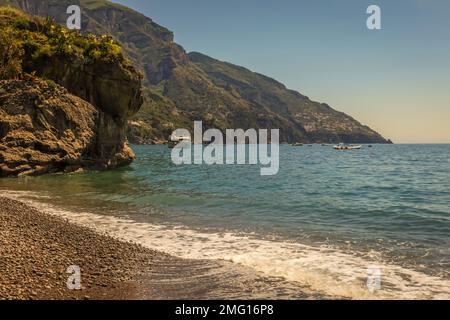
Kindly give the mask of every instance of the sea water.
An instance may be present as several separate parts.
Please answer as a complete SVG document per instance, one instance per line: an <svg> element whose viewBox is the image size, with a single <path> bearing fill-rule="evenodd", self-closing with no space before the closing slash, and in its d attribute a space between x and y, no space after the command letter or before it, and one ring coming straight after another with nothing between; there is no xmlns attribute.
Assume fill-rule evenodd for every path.
<svg viewBox="0 0 450 320"><path fill-rule="evenodd" d="M327 297L364 298L450 298L450 145L365 145L361 150L337 151L330 146L319 145L296 147L280 145L280 172L273 176L260 176L258 166L240 165L175 165L171 162L170 151L166 146L133 146L137 157L131 166L107 172L70 175L58 175L0 180L1 193L43 205L67 217L115 235L182 258L229 262L260 274L299 284ZM369 286L374 269L378 279L376 288Z"/></svg>

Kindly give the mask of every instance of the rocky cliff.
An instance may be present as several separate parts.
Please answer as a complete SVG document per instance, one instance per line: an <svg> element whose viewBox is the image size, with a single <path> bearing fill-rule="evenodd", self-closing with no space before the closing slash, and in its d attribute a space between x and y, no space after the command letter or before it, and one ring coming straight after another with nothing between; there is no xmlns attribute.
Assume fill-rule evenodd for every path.
<svg viewBox="0 0 450 320"><path fill-rule="evenodd" d="M54 16L59 23L65 23L67 18L66 9L69 4L79 4L82 8L82 31L100 34L109 34L122 44L127 54L139 70L143 73L146 92L143 107L131 120L128 134L133 141L142 143L164 141L172 128L191 126L193 120L203 120L205 127L228 128L280 128L280 140L290 142L298 141L307 142L351 142L388 143L381 135L347 115L337 111L326 104L315 102L297 92L290 90L278 82L240 67L218 61L201 54L193 53L188 55L183 48L174 42L172 33L143 15L128 8L109 1L99 0L0 0L20 7L34 14Z"/></svg>
<svg viewBox="0 0 450 320"><path fill-rule="evenodd" d="M128 146L126 138L127 119L139 110L143 100L141 93L141 76L123 56L119 45L109 37L82 36L78 33L69 31L50 20L27 16L20 11L2 7L0 13L0 102L0 176L39 174L49 172L68 172L83 169L106 169L128 164L133 160L134 154Z"/></svg>

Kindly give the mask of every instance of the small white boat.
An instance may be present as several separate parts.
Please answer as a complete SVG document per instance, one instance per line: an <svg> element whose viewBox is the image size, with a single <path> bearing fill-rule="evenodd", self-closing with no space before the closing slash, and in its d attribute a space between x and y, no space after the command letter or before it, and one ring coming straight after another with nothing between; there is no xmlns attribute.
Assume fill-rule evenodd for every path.
<svg viewBox="0 0 450 320"><path fill-rule="evenodd" d="M362 148L362 145L346 145L342 143L339 144L334 146L334 149L339 150L358 150Z"/></svg>
<svg viewBox="0 0 450 320"><path fill-rule="evenodd" d="M192 143L191 141L191 137L189 136L178 136L173 133L172 134L169 138L168 144L169 148L173 148L174 147L178 144L182 142L188 143Z"/></svg>

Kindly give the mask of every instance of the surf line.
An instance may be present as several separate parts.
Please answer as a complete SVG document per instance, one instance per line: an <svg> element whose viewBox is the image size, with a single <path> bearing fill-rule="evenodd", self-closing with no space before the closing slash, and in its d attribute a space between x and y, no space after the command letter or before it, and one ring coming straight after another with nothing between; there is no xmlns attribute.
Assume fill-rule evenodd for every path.
<svg viewBox="0 0 450 320"><path fill-rule="evenodd" d="M215 165L261 165L260 172L260 176L272 176L277 174L279 170L279 129L270 129L270 143L269 140L268 129L254 129L250 128L245 131L242 129L226 129L224 134L218 129L209 129L203 132L203 125L202 121L194 121L194 134L193 145L190 131L186 129L178 129L174 131L171 136L171 141L179 142L174 147L171 153L172 162L176 165L191 164L202 165L200 164Z"/></svg>

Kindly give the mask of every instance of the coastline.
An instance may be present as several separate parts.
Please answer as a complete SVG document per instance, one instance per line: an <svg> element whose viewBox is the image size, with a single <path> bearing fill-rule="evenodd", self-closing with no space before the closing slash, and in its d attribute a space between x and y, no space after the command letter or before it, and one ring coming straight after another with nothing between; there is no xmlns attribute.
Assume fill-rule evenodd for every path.
<svg viewBox="0 0 450 320"><path fill-rule="evenodd" d="M364 283L357 280L364 277L364 267L369 262L339 251L320 248L314 248L299 244L253 239L230 234L220 235L202 233L181 229L163 229L159 226L119 217L97 214L73 209L69 211L38 200L41 196L36 194L10 192L4 189L0 201L0 299L90 299L94 300L187 299L350 299L421 299L425 298L440 299L447 297L446 281L395 265L383 265L383 279L401 290L389 289L371 295L363 287ZM81 291L68 290L66 285L69 275L66 271L69 265L80 265L82 272ZM339 270L334 272L334 281L321 270L335 260L344 261ZM416 279L417 284L405 281L403 276ZM345 281L344 276L355 278L352 282ZM270 265L271 261L278 261L277 268ZM431 294L434 289L439 289L439 293Z"/></svg>
<svg viewBox="0 0 450 320"><path fill-rule="evenodd" d="M179 258L166 253L148 248L131 240L126 240L88 226L79 224L63 216L59 216L33 206L21 200L0 196L0 300L138 300L183 299L331 299L319 292L311 292L308 288L277 277L269 277L239 265L225 261ZM73 264L81 268L81 290L68 290L67 281L71 275L66 269Z"/></svg>
<svg viewBox="0 0 450 320"><path fill-rule="evenodd" d="M428 275L402 266L370 260L326 247L312 247L303 244L255 238L249 235L206 233L183 228L167 228L162 225L131 219L127 215L117 216L92 212L74 208L68 210L60 203L55 205L48 203L44 194L4 189L0 201L0 288L7 288L0 295L0 299L151 299L195 299L199 300L210 299L269 299L357 299L446 299L448 295L448 283L445 279ZM81 258L81 264L91 263L94 274L87 273L88 280L82 277L83 290L75 292L65 290L68 276L65 269L74 262L65 262L57 271L58 279L47 271L53 271L52 260L41 262L41 256L53 255L46 242L52 243L59 251L72 250L70 257ZM390 284L372 295L365 287L366 266L372 263L383 267L383 282ZM55 292L52 286L43 293L34 289L34 282L25 282L29 278L39 281L53 281L60 292ZM24 253L22 241L28 242L28 247L44 244L39 255ZM7 286L2 271L9 269L21 274L10 281L16 286ZM8 226L14 230L7 230L5 221L12 215L20 217ZM98 255L96 250L114 251L114 257ZM40 261L37 278L33 270L34 259ZM95 245L82 241L90 237L97 240ZM21 244L4 246L4 240ZM38 233L34 231L36 227L43 229ZM339 260L339 269L333 268ZM35 291L36 295L30 296L31 290ZM18 289L29 295L19 294ZM137 251L138 258L132 258ZM10 260L13 255L17 260ZM11 237L8 232L16 235Z"/></svg>
<svg viewBox="0 0 450 320"><path fill-rule="evenodd" d="M222 222L228 206L205 209L202 194L210 195L214 190L203 190L196 184L183 184L184 178L199 177L198 168L193 168L191 172L170 171L167 176L167 168L163 159L167 153L167 148L137 148L139 158L133 166L133 170L119 170L96 174L74 175L58 175L33 178L0 180L1 196L20 201L39 211L107 236L104 241L109 242L111 237L120 241L131 242L158 253L144 265L138 267L132 280L134 293L127 292L125 299L358 299L448 299L450 286L444 259L441 269L433 270L435 264L419 266L418 262L432 261L434 251L427 250L423 260L396 258L385 254L386 250L394 249L388 242L380 243L378 247L360 246L356 243L313 242L308 239L295 239L267 235L264 230L252 232ZM164 184L161 190L150 190L147 186L158 186L167 180L198 189L201 195L190 196L188 203L185 192L168 193ZM366 285L368 266L378 266L382 271L382 288L371 293ZM379 220L372 220L352 209L341 215L333 213L336 218L333 228L339 228L339 218L347 219L349 211L366 222L371 221L384 230L397 231ZM446 228L439 221L441 215L434 216L410 215L403 221L417 222L413 227L437 221L437 228ZM187 204L196 207L180 218L176 209ZM235 181L234 175L227 181L227 170L217 178L229 185ZM142 172L149 167L153 168L150 181L143 179ZM214 217L213 224L203 224L197 217ZM391 210L384 210L386 219L393 219L397 217ZM354 168L355 173L362 172L361 167L368 166L364 161ZM411 249L407 242L395 248L403 251ZM416 161L416 152L411 156L405 156L404 163L409 164L409 159ZM446 203L441 194L437 193L435 203ZM290 148L286 157L294 156L296 148ZM245 216L237 216L237 223L245 223ZM445 177L440 177L442 183L437 191L446 186ZM309 154L317 154L320 148L310 148ZM163 210L169 201L177 206ZM64 285L68 275L62 270ZM390 152L380 159L391 159ZM399 151L404 152L405 148L397 145ZM362 160L370 150L365 153L360 153ZM242 180L239 186L244 186L248 183ZM286 181L283 171L280 180ZM254 200L261 199L256 192ZM301 210L305 215L311 210ZM213 197L214 202L223 198ZM237 197L232 204L241 201ZM366 178L366 174L361 174L361 178ZM247 215L258 213L249 211ZM379 192L385 189L376 187ZM116 269L123 270L119 264Z"/></svg>

